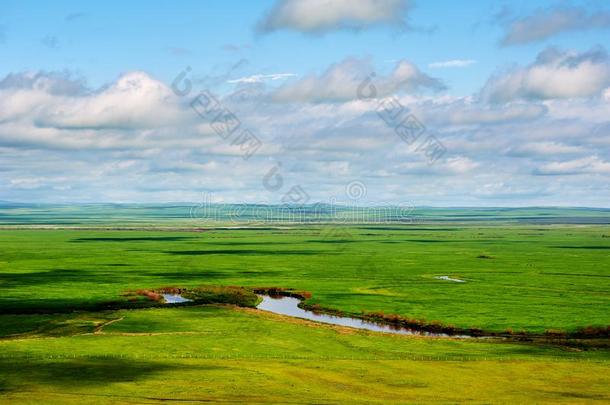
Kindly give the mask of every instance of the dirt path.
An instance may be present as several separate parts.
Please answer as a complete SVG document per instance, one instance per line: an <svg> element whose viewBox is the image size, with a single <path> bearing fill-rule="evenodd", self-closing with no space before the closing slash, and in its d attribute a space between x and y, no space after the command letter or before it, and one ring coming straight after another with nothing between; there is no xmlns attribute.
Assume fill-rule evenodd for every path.
<svg viewBox="0 0 610 405"><path fill-rule="evenodd" d="M120 321L124 319L124 317L120 317L120 318L115 319L105 322L104 322L96 327L93 333L95 334L99 334L105 326L107 326L115 322L116 322Z"/></svg>

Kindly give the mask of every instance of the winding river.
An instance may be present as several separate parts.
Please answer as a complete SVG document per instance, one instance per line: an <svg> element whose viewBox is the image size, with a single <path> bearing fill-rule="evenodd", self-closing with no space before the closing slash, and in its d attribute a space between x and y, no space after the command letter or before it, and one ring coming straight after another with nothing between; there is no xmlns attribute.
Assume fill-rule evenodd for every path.
<svg viewBox="0 0 610 405"><path fill-rule="evenodd" d="M441 333L434 333L405 328L397 326L370 322L356 318L348 317L342 317L316 313L297 307L301 300L291 297L273 297L266 295L258 295L262 298L262 302L257 306L258 309L278 314L324 323L378 332L407 335L415 335L433 337L442 337L465 338L470 336L463 336L449 335Z"/></svg>

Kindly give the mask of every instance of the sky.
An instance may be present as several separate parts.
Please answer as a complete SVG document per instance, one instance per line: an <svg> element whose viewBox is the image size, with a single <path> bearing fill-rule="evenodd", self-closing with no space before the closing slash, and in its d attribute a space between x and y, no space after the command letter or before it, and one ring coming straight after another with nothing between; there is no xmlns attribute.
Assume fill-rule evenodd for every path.
<svg viewBox="0 0 610 405"><path fill-rule="evenodd" d="M156 203L201 201L245 203L306 203L323 202L364 205L403 204L418 206L575 206L610 207L610 7L607 1L563 1L327 0L132 1L78 2L3 1L0 8L0 201L43 203Z"/></svg>

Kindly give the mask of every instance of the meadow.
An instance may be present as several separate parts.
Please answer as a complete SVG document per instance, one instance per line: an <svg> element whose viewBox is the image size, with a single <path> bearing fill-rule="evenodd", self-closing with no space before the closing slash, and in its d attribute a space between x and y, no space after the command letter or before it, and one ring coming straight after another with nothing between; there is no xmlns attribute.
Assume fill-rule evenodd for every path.
<svg viewBox="0 0 610 405"><path fill-rule="evenodd" d="M572 330L590 325L605 326L609 324L610 292L610 226L559 226L541 228L529 226L364 226L342 227L340 232L322 227L227 229L191 232L71 230L1 230L0 282L3 290L0 306L6 313L51 312L91 308L98 304L115 300L126 290L168 286L229 285L251 287L270 286L309 291L313 295L309 302L351 313L378 311L495 331L508 329L542 332L547 329ZM459 283L434 278L448 276L466 281Z"/></svg>
<svg viewBox="0 0 610 405"><path fill-rule="evenodd" d="M238 228L175 225L121 229L115 224L56 229L7 224L0 232L0 401L27 402L42 398L47 402L155 402L168 400L226 402L338 403L439 402L535 402L540 403L610 401L608 337L571 342L438 338L395 336L326 325L229 305L132 308L123 294L128 291L171 286L189 288L203 286L278 287L310 292L308 303L348 313L379 312L485 331L542 334L549 331L574 332L586 327L604 328L610 325L610 225L497 221L440 221L414 224L354 225L281 225ZM438 279L444 275L464 282Z"/></svg>

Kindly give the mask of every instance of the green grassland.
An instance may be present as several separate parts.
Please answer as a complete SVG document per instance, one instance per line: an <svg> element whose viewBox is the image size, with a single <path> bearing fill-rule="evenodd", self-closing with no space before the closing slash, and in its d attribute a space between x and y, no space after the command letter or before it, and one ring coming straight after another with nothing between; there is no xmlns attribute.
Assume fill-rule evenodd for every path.
<svg viewBox="0 0 610 405"><path fill-rule="evenodd" d="M350 313L375 311L491 331L522 330L539 334L549 329L573 331L584 326L610 326L610 225L595 225L453 222L446 223L333 226L288 224L245 229L211 229L193 231L73 229L5 229L0 231L0 402L126 402L149 403L167 400L212 402L355 403L421 402L434 401L573 403L610 401L610 383L607 345L563 345L509 341L442 339L386 335L329 326L228 306L99 310L105 303L121 301L128 290L211 285L290 288L312 292L309 302ZM462 279L464 284L438 279L438 275Z"/></svg>
<svg viewBox="0 0 610 405"><path fill-rule="evenodd" d="M495 331L507 329L542 332L546 329L572 330L589 325L609 325L610 291L610 227L600 226L487 226L359 226L329 230L323 227L272 229L213 230L200 232L93 231L67 230L0 230L0 308L12 313L85 309L98 303L117 299L126 289L155 288L170 285L189 287L201 285L272 286L311 291L313 295L311 302L347 312L378 311ZM464 279L464 284L434 278L443 275Z"/></svg>
<svg viewBox="0 0 610 405"><path fill-rule="evenodd" d="M0 339L0 402L91 403L151 403L164 400L201 402L358 403L423 402L432 401L507 402L572 403L610 400L607 352L595 351L572 352L549 346L393 336L319 325L250 310L209 306L182 308L160 308L96 313L83 313L64 316L56 326L63 328L64 336L49 337L45 332ZM19 315L24 323L32 323L39 315Z"/></svg>

